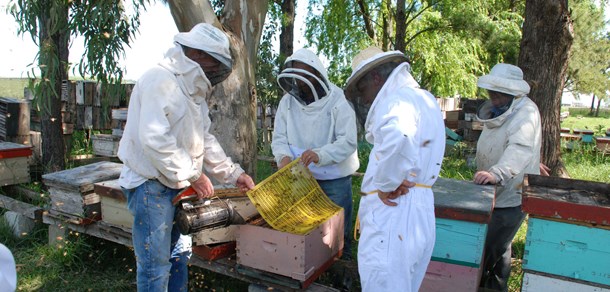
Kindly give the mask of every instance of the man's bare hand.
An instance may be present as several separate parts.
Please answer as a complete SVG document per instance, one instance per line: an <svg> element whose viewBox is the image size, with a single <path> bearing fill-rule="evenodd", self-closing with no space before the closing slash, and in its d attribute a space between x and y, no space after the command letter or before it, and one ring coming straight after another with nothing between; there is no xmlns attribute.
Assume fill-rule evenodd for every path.
<svg viewBox="0 0 610 292"><path fill-rule="evenodd" d="M390 200L395 199L396 198L391 198L391 193L389 192L385 192L379 191L378 194L379 198L385 205L390 206L397 206L397 203Z"/></svg>
<svg viewBox="0 0 610 292"><path fill-rule="evenodd" d="M191 184L192 188L196 191L198 200L199 199L206 198L211 198L214 194L214 189L212 184L209 178L204 174L202 174L196 181Z"/></svg>
<svg viewBox="0 0 610 292"><path fill-rule="evenodd" d="M540 163L539 168L540 170L540 174L543 176L549 176L550 174L551 169L549 167L542 163Z"/></svg>
<svg viewBox="0 0 610 292"><path fill-rule="evenodd" d="M292 161L290 157L284 156L286 157L283 157L278 165L278 169L282 169L284 167Z"/></svg>
<svg viewBox="0 0 610 292"><path fill-rule="evenodd" d="M313 162L314 163L318 163L319 161L319 155L310 149L305 151L304 151L301 156L301 162L306 166Z"/></svg>
<svg viewBox="0 0 610 292"><path fill-rule="evenodd" d="M245 192L253 188L254 188L255 185L251 177L245 173L242 173L238 178L236 184L240 191Z"/></svg>
<svg viewBox="0 0 610 292"><path fill-rule="evenodd" d="M404 195L408 193L410 188L415 187L416 183L408 181L409 180L403 180L403 182L397 188L397 189L391 192L384 192L378 191L378 195L381 201L385 204L389 206L397 206L397 203L392 201L400 196Z"/></svg>
<svg viewBox="0 0 610 292"><path fill-rule="evenodd" d="M475 173L473 180L476 184L496 184L496 178L492 173L485 171L479 171Z"/></svg>

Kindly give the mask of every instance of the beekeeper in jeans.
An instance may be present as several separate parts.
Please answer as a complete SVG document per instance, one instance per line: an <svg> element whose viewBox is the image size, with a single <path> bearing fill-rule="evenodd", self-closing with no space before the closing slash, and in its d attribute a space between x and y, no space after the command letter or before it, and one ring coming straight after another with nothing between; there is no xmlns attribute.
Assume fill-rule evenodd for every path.
<svg viewBox="0 0 610 292"><path fill-rule="evenodd" d="M507 284L511 268L511 243L525 216L521 209L521 187L525 173L540 174L541 122L539 111L535 103L526 96L530 90L528 83L524 81L522 70L517 66L501 63L494 66L488 75L481 76L478 80L478 87L486 89L490 99L479 107L477 117L485 126L478 141L476 155L477 171L474 176L474 182L478 184L496 184L495 204L488 227L483 262L483 275L479 286L492 290L507 291Z"/></svg>
<svg viewBox="0 0 610 292"><path fill-rule="evenodd" d="M220 182L235 184L244 191L252 188L255 184L240 166L227 157L215 137L209 133L210 123L206 99L211 93L213 86L227 78L233 68L228 38L222 31L209 24L202 23L195 26L188 32L177 34L174 38L175 46L169 49L162 61L143 75L135 85L128 108L128 117L117 155L124 164L119 181L128 200L128 207L134 218L132 237L137 263L137 281L138 291L187 291L188 277L187 265L191 254L191 238L181 234L173 221L176 208L170 203L182 188L192 186L199 198L210 197L214 194L213 184L203 172L203 168Z"/></svg>
<svg viewBox="0 0 610 292"><path fill-rule="evenodd" d="M419 86L410 73L410 67L404 54L398 51L385 52L375 47L370 47L356 55L352 63L352 73L347 82L346 95L352 101L371 105L364 126L366 140L373 145L361 188L362 196L359 209L360 228L361 232L358 249L358 268L363 291L418 291L429 263L435 242L434 196L431 188L438 177L443 159L445 144L445 128L441 111L434 96Z"/></svg>
<svg viewBox="0 0 610 292"><path fill-rule="evenodd" d="M343 255L344 259L351 259L352 196L351 175L360 167L357 155L357 133L355 113L345 97L342 90L328 80L327 72L318 57L309 49L300 49L285 60L285 68L278 76L278 83L286 93L282 98L277 109L271 146L274 157L280 169L298 157L309 168L324 192L332 201L344 209L344 244Z"/></svg>

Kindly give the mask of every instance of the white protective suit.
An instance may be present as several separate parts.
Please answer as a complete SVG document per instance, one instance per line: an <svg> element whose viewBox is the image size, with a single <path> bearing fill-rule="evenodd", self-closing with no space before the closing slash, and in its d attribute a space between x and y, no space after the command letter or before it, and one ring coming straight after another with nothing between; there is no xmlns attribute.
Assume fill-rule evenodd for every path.
<svg viewBox="0 0 610 292"><path fill-rule="evenodd" d="M445 145L445 128L440 109L434 97L428 92L421 89L408 71L409 64L403 62L391 74L372 104L365 123L366 139L373 144L367 169L362 184L362 192L369 195L362 196L359 212L361 232L358 250L358 265L363 291L418 291L430 260L435 241L434 197L431 188L425 186L432 186L438 178L443 158ZM393 207L385 205L376 194L377 190L388 192L394 191L405 179L420 185L409 189L408 193L394 200L398 205Z"/></svg>
<svg viewBox="0 0 610 292"><path fill-rule="evenodd" d="M479 109L477 115L478 120L484 123L484 128L477 144L476 161L478 170L486 170L496 177L497 184L495 208L515 207L521 205L521 188L525 173L539 174L541 138L541 124L539 111L535 103L526 96L514 98L510 107L506 112L495 118L487 119L492 106L490 101L485 102Z"/></svg>
<svg viewBox="0 0 610 292"><path fill-rule="evenodd" d="M0 291L15 291L17 283L17 277L16 266L14 258L11 251L4 245L0 242Z"/></svg>
<svg viewBox="0 0 610 292"><path fill-rule="evenodd" d="M329 91L326 96L321 96L311 103L307 105L288 93L283 96L278 106L275 119L273 137L271 145L273 154L278 165L284 156L293 160L300 156L305 150L310 149L318 155L320 161L315 164L310 164L309 168L316 179L321 180L328 180L346 177L353 174L359 168L359 161L357 155L357 139L356 120L354 111L346 99L342 90L328 80L326 70L314 54L307 50L299 50L292 55L288 61L297 61L311 66L320 73Z"/></svg>
<svg viewBox="0 0 610 292"><path fill-rule="evenodd" d="M211 93L211 85L199 65L185 56L181 47L177 45L168 50L163 61L157 66L146 72L138 81L131 95L126 126L119 146L118 155L124 166L119 181L121 186L127 189L135 188L148 179L157 179L166 186L175 189L185 188L198 179L202 173L203 168L221 183L235 183L244 170L227 156L216 139L209 131L210 126L209 111L205 98Z"/></svg>

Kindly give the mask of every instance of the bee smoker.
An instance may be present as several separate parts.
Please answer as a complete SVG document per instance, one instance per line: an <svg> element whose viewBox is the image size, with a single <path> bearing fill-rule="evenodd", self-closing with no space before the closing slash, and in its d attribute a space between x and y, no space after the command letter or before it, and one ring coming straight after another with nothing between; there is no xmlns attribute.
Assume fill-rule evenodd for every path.
<svg viewBox="0 0 610 292"><path fill-rule="evenodd" d="M206 200L200 199L202 200L190 201L182 201L178 207L178 210L175 216L175 219L181 233L184 235L192 234L202 230L217 227L227 226L233 224L244 224L245 220L234 210L234 206L227 200L225 201L221 199Z"/></svg>

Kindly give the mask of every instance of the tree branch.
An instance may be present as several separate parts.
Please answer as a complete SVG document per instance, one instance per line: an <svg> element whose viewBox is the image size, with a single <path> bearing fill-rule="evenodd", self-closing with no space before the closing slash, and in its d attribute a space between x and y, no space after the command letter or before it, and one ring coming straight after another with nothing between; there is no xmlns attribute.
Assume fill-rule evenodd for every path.
<svg viewBox="0 0 610 292"><path fill-rule="evenodd" d="M362 13L363 20L365 24L365 29L367 33L367 34L374 42L376 38L375 33L375 32L373 28L372 21L369 12L367 8L367 5L364 0L358 0L357 3L360 9L361 15Z"/></svg>

